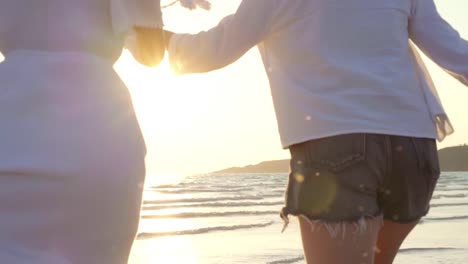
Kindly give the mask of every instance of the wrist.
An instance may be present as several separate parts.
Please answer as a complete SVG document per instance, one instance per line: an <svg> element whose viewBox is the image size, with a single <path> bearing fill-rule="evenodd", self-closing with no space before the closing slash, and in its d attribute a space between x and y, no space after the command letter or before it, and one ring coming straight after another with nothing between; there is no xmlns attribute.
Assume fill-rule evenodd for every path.
<svg viewBox="0 0 468 264"><path fill-rule="evenodd" d="M167 51L169 48L170 42L172 37L174 33L170 31L164 30L163 31L164 44Z"/></svg>

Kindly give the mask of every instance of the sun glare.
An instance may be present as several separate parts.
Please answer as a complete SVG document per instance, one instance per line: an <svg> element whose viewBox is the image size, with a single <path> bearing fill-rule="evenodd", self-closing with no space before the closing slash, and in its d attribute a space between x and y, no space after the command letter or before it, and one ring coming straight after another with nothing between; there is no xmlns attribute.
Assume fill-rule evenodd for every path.
<svg viewBox="0 0 468 264"><path fill-rule="evenodd" d="M167 57L155 68L146 67L137 63L128 51L124 51L121 57L114 67L129 89L133 103L148 149L147 162L148 179L155 179L155 185L179 183L183 177L175 174L180 174L180 168L181 162L175 158L166 161L163 157L178 157L179 145L190 148L190 137L195 137L197 132L202 134L203 128L211 126L206 121L207 116L223 118L211 110L216 109L214 96L210 89L214 89L217 78L207 78L203 75L197 75L177 76L171 71ZM165 165L167 169L161 170L161 162Z"/></svg>
<svg viewBox="0 0 468 264"><path fill-rule="evenodd" d="M130 263L176 263L199 264L199 250L190 237L186 236L167 236L152 240L137 240L134 245Z"/></svg>
<svg viewBox="0 0 468 264"><path fill-rule="evenodd" d="M160 127L169 125L173 131L190 129L197 117L204 114L208 108L210 97L208 93L203 93L199 89L205 87L208 83L204 81L202 76L189 75L187 76L177 76L171 71L167 57L163 60L159 66L155 68L149 68L138 64L131 56L128 52L124 52L121 58L115 66L116 70L127 85L132 95L134 105L141 123L144 128L158 126Z"/></svg>

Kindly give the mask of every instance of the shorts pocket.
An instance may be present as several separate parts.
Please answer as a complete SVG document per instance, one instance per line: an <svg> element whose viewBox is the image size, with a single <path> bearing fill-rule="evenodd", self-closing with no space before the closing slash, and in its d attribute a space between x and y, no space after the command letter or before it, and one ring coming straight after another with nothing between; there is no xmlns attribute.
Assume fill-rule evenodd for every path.
<svg viewBox="0 0 468 264"><path fill-rule="evenodd" d="M291 147L291 168L286 195L286 206L283 210L283 214L305 215L311 219L326 219L336 221L356 219L361 216L375 213L371 212L360 211L353 206L349 207L349 198L354 197L360 197L364 191L360 185L368 180L367 174L361 168L366 159L366 134L348 134L308 141ZM361 197L367 198L368 194Z"/></svg>
<svg viewBox="0 0 468 264"><path fill-rule="evenodd" d="M302 169L313 169L315 168L326 169L332 172L337 173L357 164L363 162L366 158L366 134L348 134L313 140L290 147L292 159L291 168L294 172L295 168Z"/></svg>

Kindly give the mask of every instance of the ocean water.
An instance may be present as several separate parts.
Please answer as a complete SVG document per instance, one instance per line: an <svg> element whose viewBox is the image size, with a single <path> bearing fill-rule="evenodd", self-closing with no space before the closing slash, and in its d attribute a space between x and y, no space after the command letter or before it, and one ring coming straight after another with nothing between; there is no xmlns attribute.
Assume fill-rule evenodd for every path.
<svg viewBox="0 0 468 264"><path fill-rule="evenodd" d="M283 203L283 196L288 174L210 174L188 177L180 184L159 186L148 186L145 191L139 233L131 255L130 264L213 264L230 263L257 264L304 264L297 220L292 222L285 232L281 233L282 223L278 213ZM468 264L468 172L447 172L442 174L433 197L430 212L405 241L394 263L399 264L409 263L416 264Z"/></svg>

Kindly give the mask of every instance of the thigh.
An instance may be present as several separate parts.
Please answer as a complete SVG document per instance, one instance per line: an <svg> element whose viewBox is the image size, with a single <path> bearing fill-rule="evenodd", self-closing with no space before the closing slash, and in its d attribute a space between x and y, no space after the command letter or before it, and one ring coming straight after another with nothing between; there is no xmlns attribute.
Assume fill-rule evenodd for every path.
<svg viewBox="0 0 468 264"><path fill-rule="evenodd" d="M382 217L361 219L355 222L328 223L324 222L310 221L303 217L299 217L304 252L307 263L313 264L316 263L339 264L347 263L366 264L370 264L374 263L374 251L378 235L382 222ZM331 232L338 232L338 236L331 235Z"/></svg>
<svg viewBox="0 0 468 264"><path fill-rule="evenodd" d="M87 263L91 264L108 263L122 264L126 263L138 226L142 189L142 185L133 177L115 176L113 181L107 181L97 175L93 175L78 177L59 177L38 173L21 175L15 174L0 173L0 258L10 263L36 263L40 264ZM139 170L126 171L122 169L122 174L138 174L141 181L144 176L144 166Z"/></svg>
<svg viewBox="0 0 468 264"><path fill-rule="evenodd" d="M92 173L73 179L73 183L67 187L68 194L63 197L64 203L61 211L67 214L56 237L57 247L74 263L87 263L91 264L106 263L122 264L127 262L133 241L137 233L142 196L144 173L144 163L139 168L135 167L117 166L103 175Z"/></svg>
<svg viewBox="0 0 468 264"><path fill-rule="evenodd" d="M55 236L57 229L63 223L63 213L60 209L62 206L61 193L67 183L64 179L54 177L45 175L23 175L19 173L0 171L0 211L1 215L0 220L0 259L2 259L2 263L36 263L40 264L45 263L68 263L65 257L55 252Z"/></svg>
<svg viewBox="0 0 468 264"><path fill-rule="evenodd" d="M0 130L0 211L2 215L0 222L0 242L13 241L20 248L24 248L25 256L30 252L52 253L56 255L62 255L74 263L125 263L138 226L140 206L145 173L144 162L145 146L127 89L112 69L112 65L92 55L73 53L50 53L46 56L29 52L25 55L11 56L2 66L0 77L5 86L0 92L0 123L9 124ZM19 71L28 73L26 78L18 78ZM59 74L71 71L75 74Z"/></svg>
<svg viewBox="0 0 468 264"><path fill-rule="evenodd" d="M377 245L374 256L375 260L375 264L392 264L394 259L398 252L401 245L407 236L419 222L419 219L412 222L404 223L398 223L393 221L385 220L382 227L379 232L377 241Z"/></svg>

